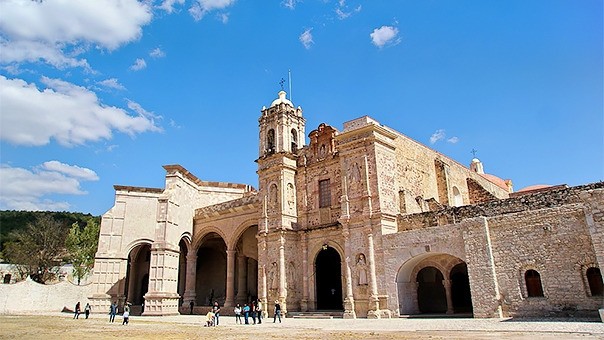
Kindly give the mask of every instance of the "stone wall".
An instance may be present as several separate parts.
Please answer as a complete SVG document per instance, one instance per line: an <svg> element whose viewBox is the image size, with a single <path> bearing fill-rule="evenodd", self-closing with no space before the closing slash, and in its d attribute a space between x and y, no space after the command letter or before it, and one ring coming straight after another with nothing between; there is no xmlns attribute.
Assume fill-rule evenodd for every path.
<svg viewBox="0 0 604 340"><path fill-rule="evenodd" d="M59 312L66 308L70 310L74 310L76 303L80 301L82 310L88 301L88 297L91 293L92 285L75 285L67 281L63 281L52 285L46 285L34 282L29 277L27 280L12 284L0 284L0 314L22 314L46 312ZM102 311L92 310L93 313L109 311Z"/></svg>

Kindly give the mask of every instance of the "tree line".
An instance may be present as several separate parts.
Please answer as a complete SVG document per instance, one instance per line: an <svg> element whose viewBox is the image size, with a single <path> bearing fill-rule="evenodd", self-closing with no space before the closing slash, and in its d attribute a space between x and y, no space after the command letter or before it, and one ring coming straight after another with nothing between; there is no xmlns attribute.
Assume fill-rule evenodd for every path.
<svg viewBox="0 0 604 340"><path fill-rule="evenodd" d="M79 281L90 272L94 263L94 258L97 248L100 226L100 216L93 216L89 214L65 212L0 211L0 261L14 265L17 272L23 278L29 275L36 282L45 283L56 279L59 273L59 267L65 264L73 264L73 277Z"/></svg>

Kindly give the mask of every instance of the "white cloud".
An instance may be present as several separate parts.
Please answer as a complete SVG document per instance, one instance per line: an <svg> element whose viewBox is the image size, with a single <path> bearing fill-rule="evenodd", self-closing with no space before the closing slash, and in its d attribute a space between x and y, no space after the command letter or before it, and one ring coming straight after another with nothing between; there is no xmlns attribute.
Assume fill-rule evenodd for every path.
<svg viewBox="0 0 604 340"><path fill-rule="evenodd" d="M146 68L147 65L144 59L140 58L137 58L134 63L134 64L130 66L130 69L134 71L138 71L143 69Z"/></svg>
<svg viewBox="0 0 604 340"><path fill-rule="evenodd" d="M215 10L221 10L226 8L232 5L236 0L196 0L195 2L189 10L189 13L193 16L194 20L199 21L208 13Z"/></svg>
<svg viewBox="0 0 604 340"><path fill-rule="evenodd" d="M314 28L308 28L310 29L306 29L299 37L299 39L306 49L309 49L314 43L312 33L312 29Z"/></svg>
<svg viewBox="0 0 604 340"><path fill-rule="evenodd" d="M76 57L91 45L112 50L124 44L138 39L142 34L142 27L150 22L152 18L151 10L146 3L135 0L117 0L95 1L62 0L64 1L0 1L0 12L2 16L0 23L0 34L3 38L0 42L1 50L0 63L43 61L57 67L87 67L87 60L81 60Z"/></svg>
<svg viewBox="0 0 604 340"><path fill-rule="evenodd" d="M351 10L348 10L348 5L347 7L346 2L342 0L338 2L338 5L335 11L339 19L342 20L349 18L351 15L359 12L362 10L362 6L360 5Z"/></svg>
<svg viewBox="0 0 604 340"><path fill-rule="evenodd" d="M185 3L185 0L164 0L159 7L160 8L164 10L168 13L170 14L170 13L174 12L174 10L175 4L182 5Z"/></svg>
<svg viewBox="0 0 604 340"><path fill-rule="evenodd" d="M229 19L229 14L227 13L219 13L217 16L220 21L224 24L228 23Z"/></svg>
<svg viewBox="0 0 604 340"><path fill-rule="evenodd" d="M61 173L69 177L78 178L82 180L93 181L99 180L98 175L92 170L74 165L70 165L56 161L48 161L42 164L41 168L48 171L52 171L56 172Z"/></svg>
<svg viewBox="0 0 604 340"><path fill-rule="evenodd" d="M158 47L154 49L149 53L149 55L150 57L155 58L162 58L166 56L165 52L163 51Z"/></svg>
<svg viewBox="0 0 604 340"><path fill-rule="evenodd" d="M121 108L105 105L100 102L95 93L85 88L57 79L42 78L42 82L48 87L40 91L35 84L29 84L20 79L8 79L0 74L0 101L1 105L0 126L0 139L16 145L33 146L40 146L48 144L52 138L62 145L68 146L85 144L86 142L111 139L114 130L131 135L149 131L161 131L150 116L143 115L139 112L135 117Z"/></svg>
<svg viewBox="0 0 604 340"><path fill-rule="evenodd" d="M12 167L8 165L0 165L0 205L0 209L7 210L66 210L70 208L69 203L50 200L47 196L59 194L68 195L83 195L87 193L80 188L81 181L97 181L99 178L93 170L77 166L65 164L57 161L49 161L30 170L24 168Z"/></svg>
<svg viewBox="0 0 604 340"><path fill-rule="evenodd" d="M116 78L109 78L111 79L106 79L102 81L96 83L104 87L119 90L125 90L125 87L121 84L119 82Z"/></svg>
<svg viewBox="0 0 604 340"><path fill-rule="evenodd" d="M283 0L281 3L281 5L289 9L294 10L296 6L299 2L302 2L299 0Z"/></svg>
<svg viewBox="0 0 604 340"><path fill-rule="evenodd" d="M434 144L439 141L444 139L446 136L445 130L443 129L438 129L431 135L430 139L430 143L433 144Z"/></svg>
<svg viewBox="0 0 604 340"><path fill-rule="evenodd" d="M400 39L398 36L399 31L396 27L390 26L383 26L374 30L370 35L373 44L380 48L386 45L395 45L399 43Z"/></svg>
<svg viewBox="0 0 604 340"><path fill-rule="evenodd" d="M447 140L448 143L455 144L459 142L459 138L455 136L453 137L452 137L448 139Z"/></svg>

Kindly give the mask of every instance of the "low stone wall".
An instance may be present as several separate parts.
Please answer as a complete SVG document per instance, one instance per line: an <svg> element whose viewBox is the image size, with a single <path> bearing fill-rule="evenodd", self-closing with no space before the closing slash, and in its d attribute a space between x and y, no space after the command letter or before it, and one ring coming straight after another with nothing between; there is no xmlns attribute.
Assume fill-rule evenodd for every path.
<svg viewBox="0 0 604 340"><path fill-rule="evenodd" d="M70 311L74 309L77 302L80 301L82 312L92 291L92 285L75 285L67 281L63 281L52 285L45 285L32 281L28 276L28 279L14 284L0 284L0 314L21 314L45 312L53 312L62 311L66 306Z"/></svg>

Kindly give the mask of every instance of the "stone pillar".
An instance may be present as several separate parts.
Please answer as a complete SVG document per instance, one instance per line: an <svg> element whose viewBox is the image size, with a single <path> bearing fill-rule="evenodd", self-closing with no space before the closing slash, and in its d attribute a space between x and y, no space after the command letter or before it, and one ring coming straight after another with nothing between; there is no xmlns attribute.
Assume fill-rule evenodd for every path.
<svg viewBox="0 0 604 340"><path fill-rule="evenodd" d="M355 307L353 293L353 289L350 261L351 254L350 249L349 230L346 224L343 231L345 246L345 255L344 253L345 259L344 265L345 267L346 289L346 297L344 301L344 313L343 317L349 319L355 319L356 317Z"/></svg>
<svg viewBox="0 0 604 340"><path fill-rule="evenodd" d="M447 309L446 314L453 314L454 312L451 289L451 282L452 281L444 279L446 280L442 280L442 282L444 286L446 295Z"/></svg>
<svg viewBox="0 0 604 340"><path fill-rule="evenodd" d="M282 232L280 236L279 255L279 299L281 303L282 313L284 316L287 312L286 305L287 307L286 297L287 299L286 278L285 257L285 253L284 249L285 247L285 238Z"/></svg>
<svg viewBox="0 0 604 340"><path fill-rule="evenodd" d="M190 251L187 255L186 260L186 266L187 266L185 282L185 290L183 298L183 307L189 307L191 300L196 304L195 299L196 301L196 274L197 256L195 252Z"/></svg>
<svg viewBox="0 0 604 340"><path fill-rule="evenodd" d="M242 254L237 255L238 263L238 286L236 299L237 303L242 304L246 302L247 284L247 264L246 257Z"/></svg>
<svg viewBox="0 0 604 340"><path fill-rule="evenodd" d="M307 257L308 259L307 239L306 234L302 234L302 254L303 252L302 265L303 274L302 283L302 292L301 311L305 312L308 311L308 300L309 296L308 291L308 276L309 278L308 271L309 273L308 266L308 262Z"/></svg>
<svg viewBox="0 0 604 340"><path fill-rule="evenodd" d="M368 257L370 277L369 283L370 287L369 307L368 318L380 318L379 309L380 311L377 284L376 272L375 261L375 254L373 240L373 235L372 230L369 230L367 235L368 239L368 247L369 252Z"/></svg>
<svg viewBox="0 0 604 340"><path fill-rule="evenodd" d="M236 251L232 249L227 250L227 262L226 285L226 295L224 307L229 307L234 306L234 279L235 259L235 255Z"/></svg>

